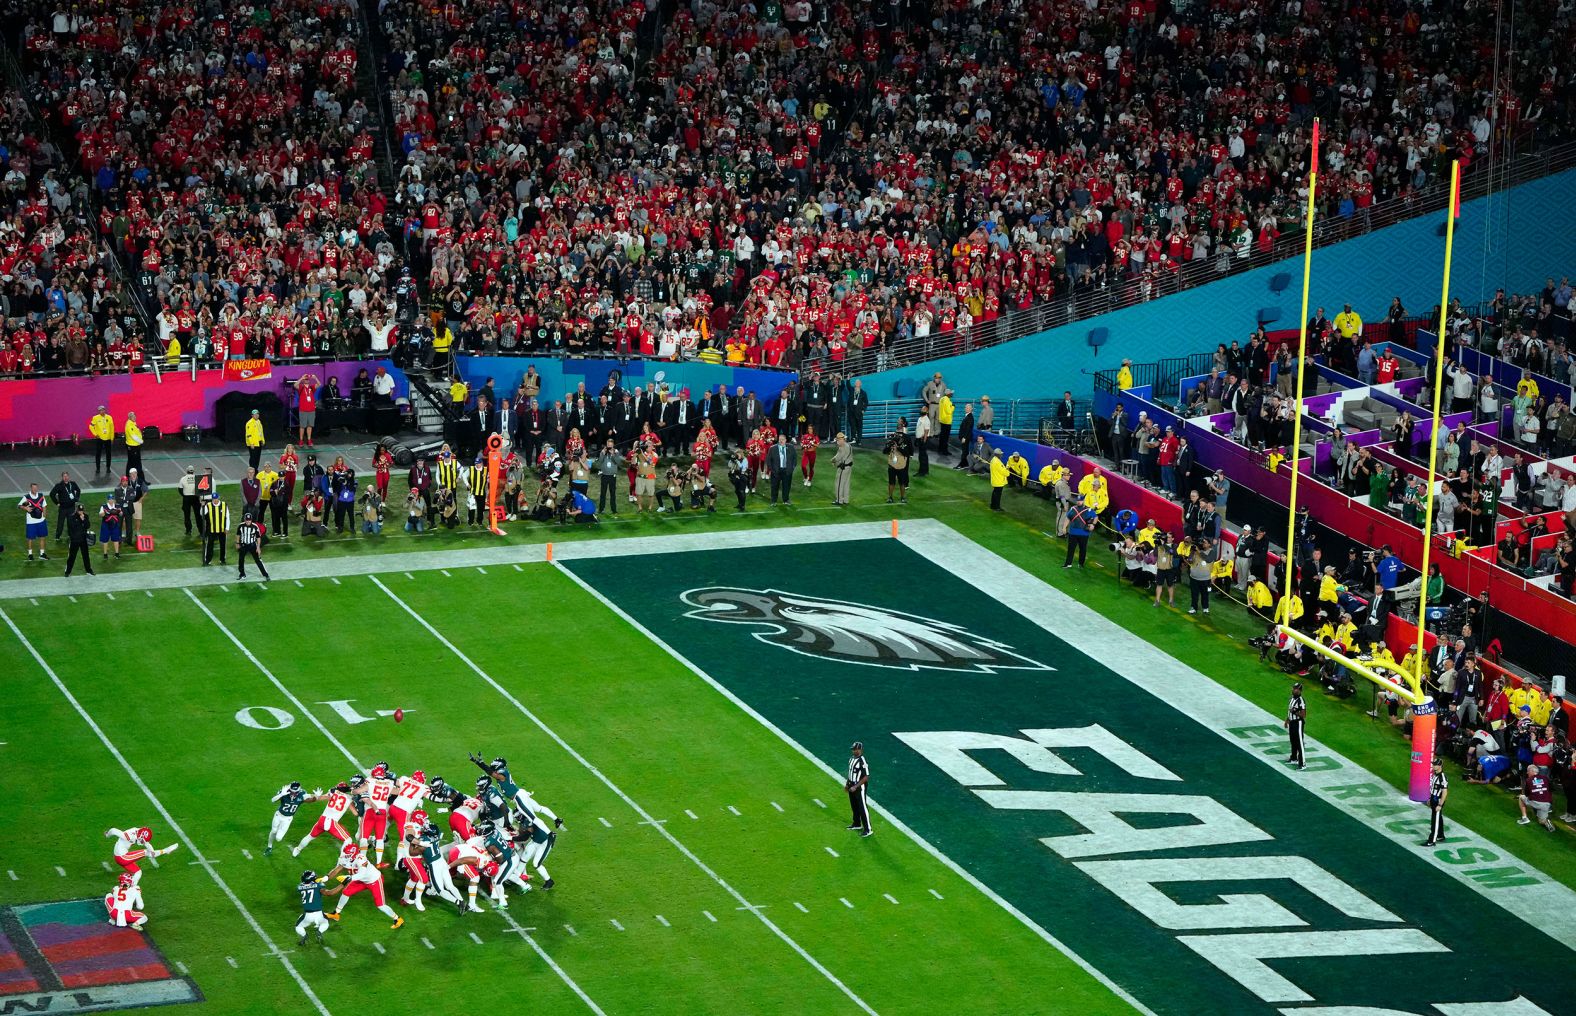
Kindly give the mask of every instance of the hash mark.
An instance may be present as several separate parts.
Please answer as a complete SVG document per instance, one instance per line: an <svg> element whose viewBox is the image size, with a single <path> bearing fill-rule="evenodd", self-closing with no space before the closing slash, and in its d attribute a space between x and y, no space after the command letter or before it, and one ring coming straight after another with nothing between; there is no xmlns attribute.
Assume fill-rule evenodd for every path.
<svg viewBox="0 0 1576 1016"><path fill-rule="evenodd" d="M805 913L810 912L804 907L802 903L795 901L794 905L800 912Z"/></svg>
<svg viewBox="0 0 1576 1016"><path fill-rule="evenodd" d="M149 598L154 598L154 593L150 590L145 590L145 595Z"/></svg>
<svg viewBox="0 0 1576 1016"><path fill-rule="evenodd" d="M829 846L826 846L824 849L833 857L835 858L840 856L836 850Z"/></svg>
<svg viewBox="0 0 1576 1016"><path fill-rule="evenodd" d="M188 862L189 866L212 864L222 863L219 859L210 859L208 860L195 860ZM158 865L154 862L156 867Z"/></svg>
<svg viewBox="0 0 1576 1016"><path fill-rule="evenodd" d="M226 960L231 967L238 969L238 964L234 957L227 956Z"/></svg>
<svg viewBox="0 0 1576 1016"><path fill-rule="evenodd" d="M452 577L449 571L440 569L440 573L445 577Z"/></svg>
<svg viewBox="0 0 1576 1016"><path fill-rule="evenodd" d="M324 948L324 952L332 959L337 959L337 954L330 948L325 945Z"/></svg>
<svg viewBox="0 0 1576 1016"><path fill-rule="evenodd" d="M475 944L479 945L483 944L483 940L474 932L471 932L469 936Z"/></svg>
<svg viewBox="0 0 1576 1016"><path fill-rule="evenodd" d="M106 596L112 601L115 600L114 594L111 592L106 592Z"/></svg>
<svg viewBox="0 0 1576 1016"><path fill-rule="evenodd" d="M770 801L772 807L779 812L785 812L781 805L774 801Z"/></svg>
<svg viewBox="0 0 1576 1016"><path fill-rule="evenodd" d="M940 893L933 889L928 890L932 896L938 900L945 899Z"/></svg>
<svg viewBox="0 0 1576 1016"><path fill-rule="evenodd" d="M698 816L693 811L689 809L685 809L685 814L693 820L698 820Z"/></svg>
<svg viewBox="0 0 1576 1016"><path fill-rule="evenodd" d="M408 571L404 573L406 578L410 580L414 581L414 576Z"/></svg>
<svg viewBox="0 0 1576 1016"><path fill-rule="evenodd" d="M828 806L818 798L812 798L812 799L816 805L824 809Z"/></svg>
<svg viewBox="0 0 1576 1016"><path fill-rule="evenodd" d="M671 927L670 922L662 915L659 914L654 917L663 927Z"/></svg>
<svg viewBox="0 0 1576 1016"><path fill-rule="evenodd" d="M899 905L899 901L889 893L884 893L883 896L891 903L895 905Z"/></svg>
<svg viewBox="0 0 1576 1016"><path fill-rule="evenodd" d="M224 592L229 592L227 585L221 584L219 588ZM112 600L113 598L112 594L109 594L111 596Z"/></svg>
<svg viewBox="0 0 1576 1016"><path fill-rule="evenodd" d="M103 866L105 871L112 871L108 861L102 861L101 863Z"/></svg>
<svg viewBox="0 0 1576 1016"><path fill-rule="evenodd" d="M435 949L435 946L431 943L429 939L425 937L421 937L420 941L422 942L424 946L430 950Z"/></svg>
<svg viewBox="0 0 1576 1016"><path fill-rule="evenodd" d="M514 570L523 572L523 568L518 564L513 565Z"/></svg>
<svg viewBox="0 0 1576 1016"><path fill-rule="evenodd" d="M30 603L35 607L39 606L39 601L35 598L30 598Z"/></svg>
<svg viewBox="0 0 1576 1016"><path fill-rule="evenodd" d="M76 603L78 602L76 597L72 595L68 595L68 600L72 603Z"/></svg>
<svg viewBox="0 0 1576 1016"><path fill-rule="evenodd" d="M485 568L478 566L476 568L477 572L483 575L487 574Z"/></svg>
<svg viewBox="0 0 1576 1016"><path fill-rule="evenodd" d="M703 910L703 914L709 921L713 923L717 923L717 918L709 911Z"/></svg>
<svg viewBox="0 0 1576 1016"><path fill-rule="evenodd" d="M623 925L616 919L610 919L610 922L615 929L621 932L625 930Z"/></svg>
<svg viewBox="0 0 1576 1016"><path fill-rule="evenodd" d="M59 866L55 866L55 870L60 877L66 877L66 872L63 867Z"/></svg>
<svg viewBox="0 0 1576 1016"><path fill-rule="evenodd" d="M842 904L846 907L850 909L854 909L854 905L845 897L840 897L839 899Z"/></svg>
<svg viewBox="0 0 1576 1016"><path fill-rule="evenodd" d="M304 588L304 584L298 579L294 580L294 584L299 588Z"/></svg>
<svg viewBox="0 0 1576 1016"><path fill-rule="evenodd" d="M188 974L189 970L185 964L180 961L176 961L175 966L178 972L184 976Z"/></svg>
<svg viewBox="0 0 1576 1016"><path fill-rule="evenodd" d="M386 951L383 945L379 942L373 942L373 947L381 954L385 954Z"/></svg>
<svg viewBox="0 0 1576 1016"><path fill-rule="evenodd" d="M647 824L659 827L667 822L669 820L661 820L651 819L643 821L638 824Z"/></svg>
<svg viewBox="0 0 1576 1016"><path fill-rule="evenodd" d="M337 585L341 584L340 580L336 577L331 576L331 580L333 584Z"/></svg>
<svg viewBox="0 0 1576 1016"><path fill-rule="evenodd" d="M243 848L241 852L245 858L249 861L253 859L249 851Z"/></svg>
<svg viewBox="0 0 1576 1016"><path fill-rule="evenodd" d="M571 925L567 924L563 926L566 931L572 937L577 937L577 934Z"/></svg>
<svg viewBox="0 0 1576 1016"><path fill-rule="evenodd" d="M12 881L20 881L19 877L14 870L8 870L8 875Z"/></svg>
<svg viewBox="0 0 1576 1016"><path fill-rule="evenodd" d="M607 828L612 828L611 823L604 817L599 816L599 821Z"/></svg>
<svg viewBox="0 0 1576 1016"><path fill-rule="evenodd" d="M735 806L730 805L726 807L733 815L738 816L742 814Z"/></svg>

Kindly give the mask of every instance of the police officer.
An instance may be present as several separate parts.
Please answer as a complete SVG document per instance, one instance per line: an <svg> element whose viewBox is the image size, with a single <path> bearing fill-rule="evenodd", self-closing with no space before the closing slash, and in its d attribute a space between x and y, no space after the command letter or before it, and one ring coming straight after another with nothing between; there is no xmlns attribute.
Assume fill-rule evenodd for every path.
<svg viewBox="0 0 1576 1016"><path fill-rule="evenodd" d="M853 821L847 829L860 831L863 838L872 835L872 831L866 797L869 778L869 765L864 756L862 742L855 741L851 747L851 757L848 764L848 775L845 787L849 797Z"/></svg>
<svg viewBox="0 0 1576 1016"><path fill-rule="evenodd" d="M1301 682L1293 683L1287 714L1287 718L1284 725L1289 734L1290 744L1290 757L1287 764L1294 764L1299 771L1305 769L1304 746L1303 742L1306 713L1306 704L1302 694L1303 688Z"/></svg>
<svg viewBox="0 0 1576 1016"><path fill-rule="evenodd" d="M1432 763L1432 772L1429 785L1430 829L1427 839L1423 842L1422 846L1433 846L1444 837L1443 809L1448 795L1448 781L1443 771L1443 757L1435 753Z"/></svg>

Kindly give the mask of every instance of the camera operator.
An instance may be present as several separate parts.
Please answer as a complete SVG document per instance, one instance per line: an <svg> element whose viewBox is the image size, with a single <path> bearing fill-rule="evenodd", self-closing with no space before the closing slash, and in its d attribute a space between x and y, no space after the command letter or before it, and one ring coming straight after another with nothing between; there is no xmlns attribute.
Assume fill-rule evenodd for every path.
<svg viewBox="0 0 1576 1016"><path fill-rule="evenodd" d="M690 491L690 507L697 510L704 506L708 512L714 513L718 492L703 469L697 464L691 464L685 474L685 479Z"/></svg>
<svg viewBox="0 0 1576 1016"><path fill-rule="evenodd" d="M907 422L905 418L900 418L895 432L888 436L883 446L883 455L887 458L889 495L887 502L892 503L895 490L900 494L902 502L906 504L906 494L909 483L909 470L908 463L914 452L914 442L907 432Z"/></svg>

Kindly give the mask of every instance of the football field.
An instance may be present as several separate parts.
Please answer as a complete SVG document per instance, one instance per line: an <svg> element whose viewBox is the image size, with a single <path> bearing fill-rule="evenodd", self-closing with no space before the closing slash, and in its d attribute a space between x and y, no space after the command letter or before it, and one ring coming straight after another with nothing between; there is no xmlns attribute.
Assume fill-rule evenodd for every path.
<svg viewBox="0 0 1576 1016"><path fill-rule="evenodd" d="M1572 1011L1565 975L1576 962L1576 892L1469 829L1454 825L1443 848L1420 848L1427 812L1343 755L1315 742L1306 772L1285 767L1279 719L944 525L915 520L897 537L871 523L561 543L550 562L540 545L326 560L266 583L186 570L151 573L143 590L0 600L6 774L32 831L0 844L0 1013L97 1011L185 1002L215 1013L359 1013L389 1003L440 1012L488 995L567 1013L1266 1013L1532 1016ZM352 900L322 946L295 942L296 884L304 867L327 872L336 853L326 840L263 856L273 796L287 780L325 787L380 762L471 785L470 752L508 757L518 780L568 823L549 861L557 885L465 917L436 901L396 930L362 898ZM148 935L103 935L90 907L114 884L103 827L139 825L183 847L144 875ZM856 739L871 759L875 836L851 833L841 773ZM318 805L296 816L291 842L311 828Z"/></svg>

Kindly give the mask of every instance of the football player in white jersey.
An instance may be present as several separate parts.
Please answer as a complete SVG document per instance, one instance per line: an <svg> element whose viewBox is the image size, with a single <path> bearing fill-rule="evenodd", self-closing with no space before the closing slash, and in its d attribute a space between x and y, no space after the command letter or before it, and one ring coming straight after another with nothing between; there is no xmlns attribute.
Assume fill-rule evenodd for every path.
<svg viewBox="0 0 1576 1016"><path fill-rule="evenodd" d="M179 848L177 843L164 848L151 847L152 831L150 827L137 827L127 830L112 828L106 831L105 836L114 839L113 856L115 861L124 871L132 876L134 886L140 882L142 871L137 862L145 858L152 859L169 854Z"/></svg>
<svg viewBox="0 0 1576 1016"><path fill-rule="evenodd" d="M327 895L342 894L334 912L325 915L328 920L338 921L350 898L364 891L370 891L375 907L393 920L392 928L397 929L405 922L386 902L381 872L356 843L345 843L336 867L326 877L331 881L342 872L348 873L348 879L342 887L328 890Z"/></svg>
<svg viewBox="0 0 1576 1016"><path fill-rule="evenodd" d="M306 836L292 850L292 857L298 856L312 840L326 833L342 843L349 843L349 837L339 822L352 805L352 782L364 779L358 776L351 781L339 783L326 794L318 790L308 799L325 802L323 813Z"/></svg>
<svg viewBox="0 0 1576 1016"><path fill-rule="evenodd" d="M108 923L118 927L129 927L141 930L146 925L148 918L142 911L144 904L142 895L135 876L130 872L124 872L119 876L118 885L103 898L108 914Z"/></svg>

